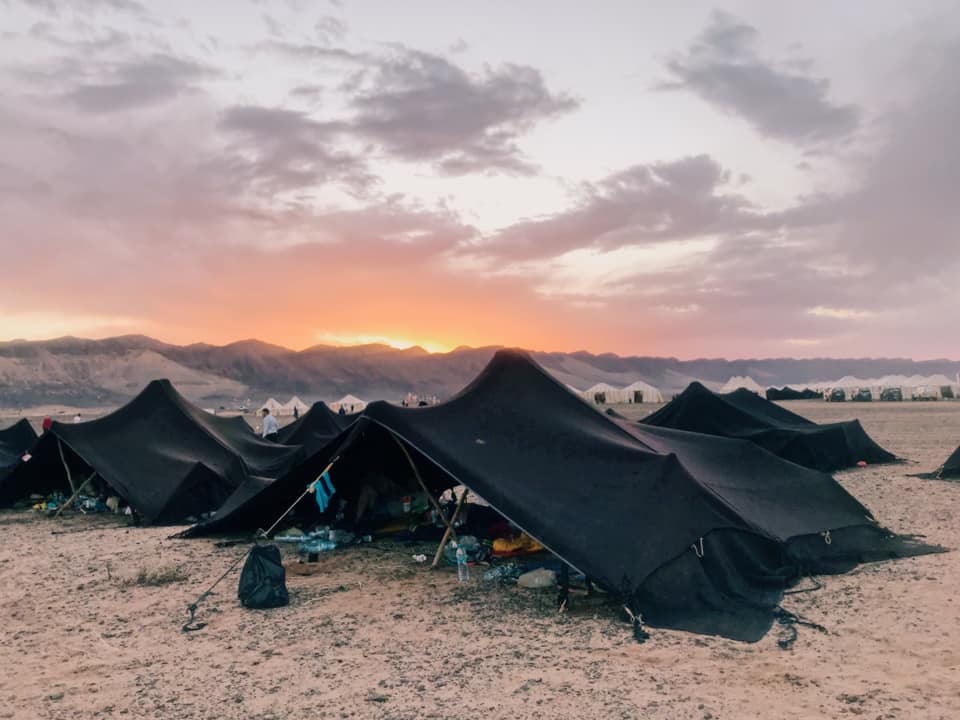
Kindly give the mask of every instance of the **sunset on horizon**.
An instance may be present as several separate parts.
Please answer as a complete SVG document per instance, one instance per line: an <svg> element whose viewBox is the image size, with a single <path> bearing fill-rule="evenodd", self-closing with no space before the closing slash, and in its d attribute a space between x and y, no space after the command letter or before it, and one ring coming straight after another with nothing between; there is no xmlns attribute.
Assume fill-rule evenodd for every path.
<svg viewBox="0 0 960 720"><path fill-rule="evenodd" d="M960 9L948 1L778 7L764 1L658 7L642 3L485 3L482 12L447 3L308 2L303 0L138 3L131 0L5 0L2 21L4 67L0 74L0 207L6 251L0 299L0 339L145 334L172 343L228 343L249 337L289 347L374 342L444 351L463 345L682 357L958 357L960 343L942 324L960 310L958 220L960 94L953 79Z"/></svg>

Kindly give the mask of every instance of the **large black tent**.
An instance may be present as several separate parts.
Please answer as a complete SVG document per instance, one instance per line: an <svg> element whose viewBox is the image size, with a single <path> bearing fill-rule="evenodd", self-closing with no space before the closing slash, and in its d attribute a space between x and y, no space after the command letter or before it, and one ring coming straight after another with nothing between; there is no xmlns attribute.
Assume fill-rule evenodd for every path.
<svg viewBox="0 0 960 720"><path fill-rule="evenodd" d="M765 393L767 400L774 401L792 400L813 399L823 399L823 393L810 389L796 390L788 386L781 388L768 388Z"/></svg>
<svg viewBox="0 0 960 720"><path fill-rule="evenodd" d="M21 457L34 445L38 436L27 419L21 419L10 427L0 430L0 483L21 461Z"/></svg>
<svg viewBox="0 0 960 720"><path fill-rule="evenodd" d="M867 435L858 420L825 424L818 424L743 389L727 394L717 394L695 381L663 408L640 421L645 425L662 427L724 437L749 440L783 458L812 469L829 471L852 466L861 461L876 463L893 461L896 457L882 448Z"/></svg>
<svg viewBox="0 0 960 720"><path fill-rule="evenodd" d="M806 572L843 570L863 560L912 554L929 550L900 540L878 526L867 510L828 476L784 461L749 443L623 424L599 413L568 392L522 352L501 350L475 381L449 402L426 408L407 409L373 402L354 425L292 472L260 490L248 483L207 523L190 531L189 536L267 527L289 507L331 459L340 457L331 474L339 493L351 494L352 475L343 464L356 457L380 457L391 440L407 449L431 489L462 483L558 556L605 587L615 591L649 623L754 641L767 632L786 584Z"/></svg>
<svg viewBox="0 0 960 720"><path fill-rule="evenodd" d="M54 423L34 447L32 460L20 464L0 486L0 503L10 503L34 492L71 491L64 465L68 464L76 486L94 472L149 522L172 522L216 508L251 475L274 479L287 472L305 456L301 447L280 445L258 439L243 419L218 417L201 410L179 395L168 380L155 380L125 406L102 418L79 424Z"/></svg>
<svg viewBox="0 0 960 720"><path fill-rule="evenodd" d="M315 453L350 424L357 417L343 415L333 412L324 402L318 402L313 404L307 412L294 422L280 429L278 440L281 444L292 445L301 445L308 455Z"/></svg>

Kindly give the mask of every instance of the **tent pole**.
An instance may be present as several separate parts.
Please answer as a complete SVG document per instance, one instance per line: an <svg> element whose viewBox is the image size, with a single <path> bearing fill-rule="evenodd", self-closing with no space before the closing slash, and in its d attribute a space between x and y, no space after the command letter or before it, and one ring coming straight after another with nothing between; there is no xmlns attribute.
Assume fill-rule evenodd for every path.
<svg viewBox="0 0 960 720"><path fill-rule="evenodd" d="M260 531L259 537L269 540L269 536L277 526L296 506L308 494L315 492L314 481L308 485L306 489L270 527L267 531ZM328 472L339 459L338 455L331 460L317 478L318 479Z"/></svg>
<svg viewBox="0 0 960 720"><path fill-rule="evenodd" d="M70 498L63 504L60 507L55 514L54 517L59 517L64 510L75 500L86 486L93 480L97 473L94 471L76 490Z"/></svg>
<svg viewBox="0 0 960 720"><path fill-rule="evenodd" d="M428 488L423 480L413 459L406 448L397 436L391 433L391 435L400 448L408 462L419 485L424 491L437 514L443 521L448 530L452 531L452 526L451 521L448 521L440 505Z"/></svg>
<svg viewBox="0 0 960 720"><path fill-rule="evenodd" d="M443 550L451 534L455 535L453 527L469 492L468 488L464 486L464 491L457 503L455 509L445 532L441 540L430 568L436 568L439 562Z"/></svg>
<svg viewBox="0 0 960 720"><path fill-rule="evenodd" d="M65 457L60 438L58 436L57 440L59 455L66 473L66 476L72 492L76 493L76 488L73 481L71 472Z"/></svg>
<svg viewBox="0 0 960 720"><path fill-rule="evenodd" d="M451 535L456 538L454 525L469 492L468 488L464 486L464 492L458 500L451 518L447 519L440 505L428 488L422 478L417 467L407 449L402 442L394 433L390 433L408 462L418 483L426 494L438 515L444 521L446 528L430 568L437 568L443 549Z"/></svg>

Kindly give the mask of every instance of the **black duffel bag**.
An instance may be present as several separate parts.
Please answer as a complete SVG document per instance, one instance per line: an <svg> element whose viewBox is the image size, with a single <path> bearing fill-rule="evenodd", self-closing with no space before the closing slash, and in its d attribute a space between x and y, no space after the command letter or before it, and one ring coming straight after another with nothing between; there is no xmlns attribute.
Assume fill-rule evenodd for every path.
<svg viewBox="0 0 960 720"><path fill-rule="evenodd" d="M243 567L239 580L238 597L243 607L262 609L289 605L289 597L285 582L285 570L282 564L280 551L276 545L256 545L251 549Z"/></svg>

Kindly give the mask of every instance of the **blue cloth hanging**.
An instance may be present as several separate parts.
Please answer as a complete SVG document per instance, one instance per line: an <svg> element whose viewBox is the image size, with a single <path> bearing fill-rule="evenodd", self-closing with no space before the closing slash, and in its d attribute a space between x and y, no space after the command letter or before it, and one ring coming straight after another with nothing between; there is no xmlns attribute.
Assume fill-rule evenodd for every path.
<svg viewBox="0 0 960 720"><path fill-rule="evenodd" d="M329 504L332 497L336 491L332 483L329 475L329 471L325 472L312 483L312 488L314 492L318 506L321 512L325 512Z"/></svg>

